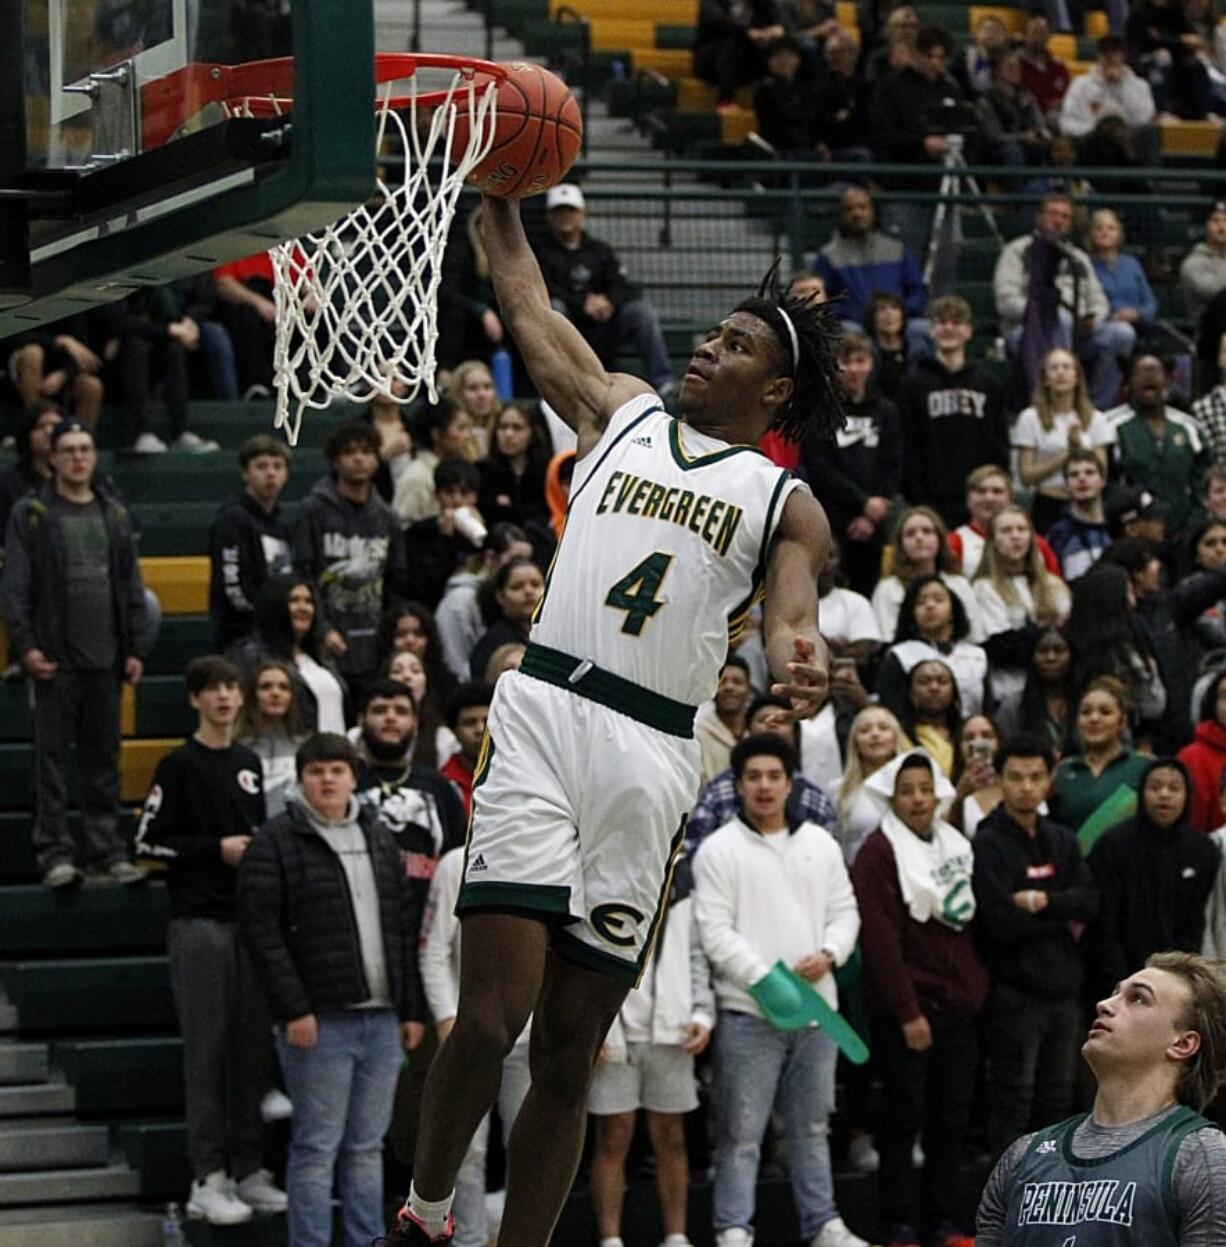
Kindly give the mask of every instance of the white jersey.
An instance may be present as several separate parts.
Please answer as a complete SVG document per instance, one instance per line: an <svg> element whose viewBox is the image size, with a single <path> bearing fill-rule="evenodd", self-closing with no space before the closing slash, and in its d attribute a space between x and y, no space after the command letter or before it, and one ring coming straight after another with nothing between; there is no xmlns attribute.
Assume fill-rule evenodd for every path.
<svg viewBox="0 0 1226 1247"><path fill-rule="evenodd" d="M642 687L685 704L697 705L712 697L731 640L737 637L753 604L762 597L768 551L788 493L804 484L750 446L735 446L700 433L665 413L656 394L643 394L624 404L613 414L602 438L575 468L564 532L550 569L532 633L533 641L594 664Z"/></svg>

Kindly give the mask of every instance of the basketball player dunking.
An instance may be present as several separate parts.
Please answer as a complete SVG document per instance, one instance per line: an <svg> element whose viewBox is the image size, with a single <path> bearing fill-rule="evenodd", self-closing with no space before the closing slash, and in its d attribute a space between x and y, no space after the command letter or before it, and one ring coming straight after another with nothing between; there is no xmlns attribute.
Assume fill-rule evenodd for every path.
<svg viewBox="0 0 1226 1247"><path fill-rule="evenodd" d="M1018 1140L1006 1150L990 1176L979 1207L975 1240L978 1247L1222 1247L1226 1242L1226 1137L1200 1114L1226 1078L1226 965L1188 953L1170 952L1152 955L1143 968L1118 985L1112 997L1102 1001L1081 1052L1095 1075L1097 1091L1092 1111Z"/></svg>
<svg viewBox="0 0 1226 1247"><path fill-rule="evenodd" d="M589 1081L606 1032L648 955L699 777L694 708L712 696L723 659L754 604L765 594L764 641L776 692L790 698L796 717L814 714L827 694L826 649L818 630L816 576L825 563L829 536L825 515L806 487L755 450L765 431L832 438L841 421L833 316L819 305L783 296L772 272L760 293L731 312L695 352L679 389L683 422L668 416L655 392L635 377L608 373L570 322L553 310L513 202L486 198L484 233L499 305L540 394L579 435L567 520L521 669L499 680L474 781L472 821L457 912L462 918L461 988L457 1018L429 1073L422 1102L412 1191L388 1244L447 1242L454 1181L474 1130L495 1100L503 1059L532 1013L531 1088L511 1132L501 1247L545 1247L574 1177L582 1143Z"/></svg>

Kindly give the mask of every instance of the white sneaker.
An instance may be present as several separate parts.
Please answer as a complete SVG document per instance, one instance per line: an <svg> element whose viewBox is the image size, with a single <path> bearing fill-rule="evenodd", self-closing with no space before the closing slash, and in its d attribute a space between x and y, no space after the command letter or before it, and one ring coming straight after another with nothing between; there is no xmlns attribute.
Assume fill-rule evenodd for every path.
<svg viewBox="0 0 1226 1247"><path fill-rule="evenodd" d="M186 1210L188 1218L205 1221L214 1225L234 1225L250 1220L253 1215L252 1207L238 1198L234 1193L230 1178L221 1169L211 1173L203 1180L193 1182Z"/></svg>
<svg viewBox="0 0 1226 1247"><path fill-rule="evenodd" d="M128 860L121 860L113 863L107 870L107 876L114 882L124 885L134 885L146 882L148 877L145 871L138 865Z"/></svg>
<svg viewBox="0 0 1226 1247"><path fill-rule="evenodd" d="M835 1217L824 1225L812 1242L812 1247L869 1247L868 1243L850 1231L840 1217Z"/></svg>
<svg viewBox="0 0 1226 1247"><path fill-rule="evenodd" d="M280 1213L286 1211L288 1204L287 1194L273 1184L273 1174L266 1169L258 1169L237 1183L235 1191L239 1200L257 1213Z"/></svg>
<svg viewBox="0 0 1226 1247"><path fill-rule="evenodd" d="M155 434L147 431L139 435L130 449L132 453L144 455L154 455L166 453L168 449L167 444Z"/></svg>
<svg viewBox="0 0 1226 1247"><path fill-rule="evenodd" d="M849 1144L848 1155L848 1162L854 1170L860 1173L877 1173L880 1167L880 1157L871 1135L863 1133L854 1137Z"/></svg>
<svg viewBox="0 0 1226 1247"><path fill-rule="evenodd" d="M716 1234L716 1247L752 1247L754 1240L753 1234L743 1227L728 1227Z"/></svg>
<svg viewBox="0 0 1226 1247"><path fill-rule="evenodd" d="M69 862L61 862L53 865L45 872L42 881L45 886L56 889L60 889L75 886L83 880L83 874L76 866Z"/></svg>
<svg viewBox="0 0 1226 1247"><path fill-rule="evenodd" d="M203 438L189 430L184 430L172 444L172 449L178 452L194 454L207 454L219 451L220 447L218 442Z"/></svg>
<svg viewBox="0 0 1226 1247"><path fill-rule="evenodd" d="M678 1233L667 1235L661 1243L659 1247L694 1247L687 1235Z"/></svg>
<svg viewBox="0 0 1226 1247"><path fill-rule="evenodd" d="M913 1145L912 1152L912 1165L914 1169L921 1170L924 1168L926 1160L924 1150L921 1141L917 1138Z"/></svg>
<svg viewBox="0 0 1226 1247"><path fill-rule="evenodd" d="M266 1123L291 1118L293 1111L293 1104L285 1093L275 1087L266 1093L261 1102L260 1108L262 1120Z"/></svg>

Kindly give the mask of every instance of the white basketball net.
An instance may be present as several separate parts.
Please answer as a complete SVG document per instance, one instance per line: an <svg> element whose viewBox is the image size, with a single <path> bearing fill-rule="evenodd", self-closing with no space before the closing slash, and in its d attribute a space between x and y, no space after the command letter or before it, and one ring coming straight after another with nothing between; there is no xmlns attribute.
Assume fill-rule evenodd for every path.
<svg viewBox="0 0 1226 1247"><path fill-rule="evenodd" d="M466 177L486 155L494 138L496 83L486 79L478 84L473 70L455 70L444 102L434 107L427 129L418 112L417 76L410 77L410 105L400 112L390 108L391 83L380 106L375 150L380 152L389 123L398 132L404 157L402 180L391 186L379 176L374 197L322 231L276 246L270 251L275 279L276 334L274 360L275 424L295 446L307 408L326 409L337 396L364 403L380 395L401 403L412 399L424 384L431 401L437 401L434 373L437 338L437 300L448 233ZM453 152L456 114L462 110L470 123L466 150Z"/></svg>

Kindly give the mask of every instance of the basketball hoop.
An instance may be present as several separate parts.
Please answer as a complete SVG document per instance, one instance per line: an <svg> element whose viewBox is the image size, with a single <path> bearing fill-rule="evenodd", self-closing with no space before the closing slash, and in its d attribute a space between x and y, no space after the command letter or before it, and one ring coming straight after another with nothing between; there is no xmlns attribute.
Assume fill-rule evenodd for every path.
<svg viewBox="0 0 1226 1247"><path fill-rule="evenodd" d="M404 53L376 55L375 78L382 97L376 99L375 153L381 153L387 134L398 135L404 158L403 173L396 178L377 175L373 197L325 229L271 248L277 325L274 358L275 424L295 446L306 409L326 409L337 396L364 403L381 396L400 402L411 400L424 385L431 401L436 401L437 298L447 237L466 178L488 153L494 137L496 91L507 70L493 63L466 57ZM292 109L292 61L264 61L259 67L270 92L232 96L223 104L231 115L277 117ZM444 85L428 91L419 90L422 70L441 73ZM462 151L456 145L457 115L467 120L467 139ZM391 84L407 80L407 94L393 95Z"/></svg>

